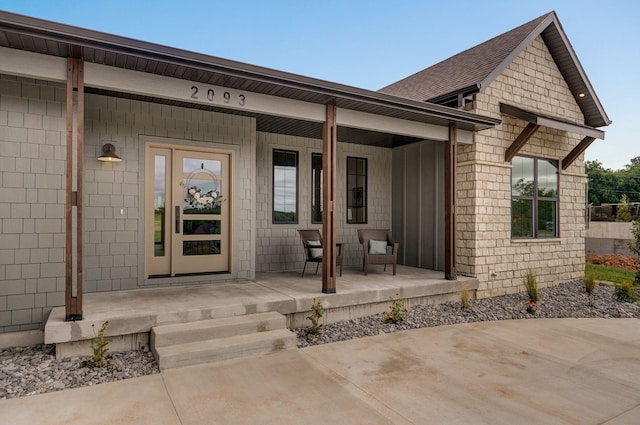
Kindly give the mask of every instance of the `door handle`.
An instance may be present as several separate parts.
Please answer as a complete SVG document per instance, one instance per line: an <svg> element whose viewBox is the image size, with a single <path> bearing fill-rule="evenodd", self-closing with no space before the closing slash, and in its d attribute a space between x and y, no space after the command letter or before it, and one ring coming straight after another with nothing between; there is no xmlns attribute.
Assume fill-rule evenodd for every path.
<svg viewBox="0 0 640 425"><path fill-rule="evenodd" d="M175 206L175 233L178 234L180 233L180 211L181 207L179 206Z"/></svg>

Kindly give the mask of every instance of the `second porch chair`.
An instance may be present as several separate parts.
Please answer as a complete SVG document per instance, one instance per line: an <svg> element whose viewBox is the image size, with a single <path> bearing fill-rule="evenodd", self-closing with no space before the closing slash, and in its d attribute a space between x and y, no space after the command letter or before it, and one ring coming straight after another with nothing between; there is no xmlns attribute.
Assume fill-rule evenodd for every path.
<svg viewBox="0 0 640 425"><path fill-rule="evenodd" d="M316 229L309 229L307 230L297 230L303 245L303 247L305 254L305 262L301 277L304 277L307 263L310 262L317 264L316 271L316 275L320 264L322 261L322 247L323 240L320 231ZM336 265L340 267L340 276L342 276L343 255L342 257L343 249L343 243L336 243Z"/></svg>
<svg viewBox="0 0 640 425"><path fill-rule="evenodd" d="M365 275L368 275L368 264L384 264L384 271L386 271L386 264L393 264L393 275L396 275L397 256L399 247L399 243L395 243L391 237L391 231L387 229L358 229L358 233L359 241L363 249L363 270Z"/></svg>

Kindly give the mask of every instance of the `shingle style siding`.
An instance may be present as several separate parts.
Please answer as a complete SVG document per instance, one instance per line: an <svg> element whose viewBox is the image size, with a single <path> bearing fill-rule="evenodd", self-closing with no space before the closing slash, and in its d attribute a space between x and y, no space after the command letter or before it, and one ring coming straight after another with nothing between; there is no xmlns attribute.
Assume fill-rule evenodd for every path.
<svg viewBox="0 0 640 425"><path fill-rule="evenodd" d="M297 229L319 229L322 233L322 224L311 223L311 153L322 153L322 140L316 139L257 132L257 207L256 272L262 272L288 270L301 270L304 264L304 254L298 234ZM337 242L344 243L344 267L359 265L362 260L361 246L358 241L357 228L391 228L391 149L339 142L337 155L336 226ZM274 148L296 151L299 155L298 185L298 224L272 224L272 152ZM368 220L367 224L346 224L346 160L347 156L367 159L368 175Z"/></svg>
<svg viewBox="0 0 640 425"><path fill-rule="evenodd" d="M64 248L65 244L64 227L66 133L65 103L66 91L63 85L4 75L0 75L0 333L33 329L37 329L48 314L52 306L64 304Z"/></svg>
<svg viewBox="0 0 640 425"><path fill-rule="evenodd" d="M86 99L85 134L85 239L84 248L85 262L84 291L88 293L175 284L167 281L146 281L144 274L144 181L145 145L150 142L189 146L194 145L209 149L221 146L236 150L232 171L237 177L233 182L235 203L239 211L233 223L235 261L232 266L234 273L225 277L229 280L252 278L253 249L251 239L254 223L248 212L253 202L254 192L253 173L248 170L255 170L255 122L252 118L90 94ZM120 163L102 163L94 159L101 153L102 144L108 142L115 145L118 153L124 160Z"/></svg>
<svg viewBox="0 0 640 425"><path fill-rule="evenodd" d="M479 277L480 283L479 297L494 296L523 290L522 279L529 268L538 275L540 285L545 286L582 277L584 269L584 217L585 181L583 156L559 176L559 237L553 239L511 240L511 165L504 162L504 152L523 129L527 123L500 114L499 102L520 105L524 108L580 123L584 118L541 37L537 37L484 92L476 95L473 111L504 119L496 128L478 133L475 144L459 146L457 171L458 187L457 217L458 221L458 269L460 273ZM542 127L523 148L519 154L560 160L581 140L581 136Z"/></svg>
<svg viewBox="0 0 640 425"><path fill-rule="evenodd" d="M65 187L66 159L66 89L64 85L0 75L0 333L41 328L52 307L65 305ZM240 170L255 170L255 120L249 118L89 94L85 98L84 173L84 292L114 291L158 285L153 282L146 282L143 275L144 177L144 146L150 136L171 143L190 145L194 141L202 146L213 143L235 150L233 166ZM232 280L245 280L254 278L254 244L255 222L250 212L254 204L255 171L244 171L236 174L234 201L241 210L233 221L235 250ZM113 143L124 162L106 165L96 160L105 142Z"/></svg>

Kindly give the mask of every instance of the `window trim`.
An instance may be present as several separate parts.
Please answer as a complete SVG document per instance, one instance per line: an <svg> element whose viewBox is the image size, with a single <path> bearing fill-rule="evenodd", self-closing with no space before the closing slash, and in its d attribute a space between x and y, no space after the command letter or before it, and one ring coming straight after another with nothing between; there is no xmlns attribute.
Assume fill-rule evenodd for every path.
<svg viewBox="0 0 640 425"><path fill-rule="evenodd" d="M560 198L559 194L560 184L560 161L548 158L525 155L517 155L511 160L510 192L511 205L510 212L511 240L544 240L557 239L560 234L559 224ZM513 194L513 160L516 158L529 158L533 160L533 177L534 187L532 196L518 196ZM513 200L526 200L532 203L530 236L514 236L513 231ZM556 176L557 174L556 184L555 197L540 197L538 194L538 184L539 180L538 169L538 161L544 161L555 162L556 166ZM540 201L549 201L555 203L554 235L539 235L538 223L539 213L538 205Z"/></svg>
<svg viewBox="0 0 640 425"><path fill-rule="evenodd" d="M272 165L271 170L272 176L271 195L272 193L271 202L271 212L272 224L280 225L293 224L298 224L300 212L299 207L299 158L300 156L299 151L277 148L273 148L271 161ZM296 183L295 196L295 220L291 221L276 221L275 216L275 154L276 152L292 154L295 154Z"/></svg>
<svg viewBox="0 0 640 425"><path fill-rule="evenodd" d="M368 158L361 157L347 156L346 159L345 181L346 193L345 211L347 224L358 224L356 225L368 224L368 185L369 181L368 176L369 172L368 167ZM350 204L349 199L351 192L349 188L349 160L360 160L364 161L364 177L365 179L363 196L364 194L364 221L356 221L352 219L349 219L349 210L352 205Z"/></svg>

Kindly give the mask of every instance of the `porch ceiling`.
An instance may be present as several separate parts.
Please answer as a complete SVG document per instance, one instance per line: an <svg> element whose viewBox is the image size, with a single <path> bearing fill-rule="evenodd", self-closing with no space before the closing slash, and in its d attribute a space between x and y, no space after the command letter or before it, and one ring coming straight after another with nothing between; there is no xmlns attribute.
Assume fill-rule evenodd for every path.
<svg viewBox="0 0 640 425"><path fill-rule="evenodd" d="M319 104L335 103L337 107L356 111L447 127L453 121L460 130L478 131L496 126L499 120L440 105L410 100L385 94L215 57L104 33L0 11L0 46L53 56L81 58L86 62L246 91ZM257 130L310 137L320 137L322 125L285 118L234 111L227 109L183 103L190 108L207 109L252 116L257 118ZM339 140L383 146L396 146L419 140L411 137L347 128L342 128L338 134ZM103 91L99 93L169 104L180 105L176 101L139 97L128 94ZM91 93L91 88L87 86L86 91Z"/></svg>

